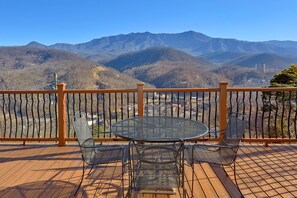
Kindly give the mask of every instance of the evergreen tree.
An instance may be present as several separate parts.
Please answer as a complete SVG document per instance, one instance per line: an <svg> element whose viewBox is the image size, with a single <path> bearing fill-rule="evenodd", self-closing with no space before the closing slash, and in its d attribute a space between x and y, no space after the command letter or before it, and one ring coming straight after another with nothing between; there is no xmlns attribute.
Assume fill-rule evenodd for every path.
<svg viewBox="0 0 297 198"><path fill-rule="evenodd" d="M270 83L270 87L296 87L297 85L297 65L293 64L289 67L290 68L285 69L279 73L274 76L271 80Z"/></svg>
<svg viewBox="0 0 297 198"><path fill-rule="evenodd" d="M296 108L297 101L296 92L283 91L279 92L263 92L262 96L263 106L262 110L265 115L269 117L270 126L272 126L268 132L268 137L284 137L288 138L293 136L294 126L295 121L294 116L291 112L296 112ZM277 74L271 79L269 87L297 87L297 65L293 64L288 68L283 70Z"/></svg>

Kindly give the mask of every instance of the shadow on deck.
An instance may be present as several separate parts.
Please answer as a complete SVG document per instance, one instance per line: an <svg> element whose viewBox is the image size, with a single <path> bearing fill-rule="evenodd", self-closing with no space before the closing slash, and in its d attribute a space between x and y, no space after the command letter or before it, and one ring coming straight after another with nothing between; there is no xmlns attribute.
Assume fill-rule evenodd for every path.
<svg viewBox="0 0 297 198"><path fill-rule="evenodd" d="M72 145L61 147L54 145L28 145L24 146L16 144L0 144L0 197L72 197L77 187L81 177L82 163L78 146ZM244 197L297 197L297 145L272 145L268 147L264 147L258 144L244 144L240 149L237 161L237 174L239 187ZM194 197L240 197L240 194L233 182L233 170L227 166L226 170L231 178L226 177L222 168L218 166L211 166L205 163L195 165L194 192ZM92 174L86 176L77 197L122 197L121 178L121 163L98 166ZM178 188L175 195L157 194L133 194L133 197L182 197ZM190 168L186 167L186 187L190 192L190 185L192 180ZM128 178L125 174L125 191L127 192Z"/></svg>

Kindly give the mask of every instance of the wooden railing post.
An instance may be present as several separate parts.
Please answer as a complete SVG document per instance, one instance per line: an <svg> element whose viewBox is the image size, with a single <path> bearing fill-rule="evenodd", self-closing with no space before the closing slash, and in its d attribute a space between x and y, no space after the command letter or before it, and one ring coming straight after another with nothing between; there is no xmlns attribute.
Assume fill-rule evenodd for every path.
<svg viewBox="0 0 297 198"><path fill-rule="evenodd" d="M224 130L227 126L227 87L228 83L226 82L220 82L219 89L220 87L220 91L219 96L220 96L219 111L219 130L220 128L219 140L221 143L223 135L225 131Z"/></svg>
<svg viewBox="0 0 297 198"><path fill-rule="evenodd" d="M137 84L137 98L138 102L137 100L138 104L138 116L141 116L141 118L144 114L144 91L143 93L144 85L146 83L140 82L138 83Z"/></svg>
<svg viewBox="0 0 297 198"><path fill-rule="evenodd" d="M58 114L59 132L59 146L65 146L66 142L65 140L66 136L66 107L65 92L66 84L64 83L60 83L57 85L58 89Z"/></svg>

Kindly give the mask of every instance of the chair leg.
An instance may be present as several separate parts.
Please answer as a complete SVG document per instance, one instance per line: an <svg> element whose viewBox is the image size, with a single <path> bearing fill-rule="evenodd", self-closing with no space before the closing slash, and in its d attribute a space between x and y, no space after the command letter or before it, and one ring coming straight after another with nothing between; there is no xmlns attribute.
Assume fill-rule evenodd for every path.
<svg viewBox="0 0 297 198"><path fill-rule="evenodd" d="M121 181L122 185L122 197L124 197L124 167L125 165L123 163L124 163L122 160L122 175Z"/></svg>
<svg viewBox="0 0 297 198"><path fill-rule="evenodd" d="M194 197L193 193L194 183L194 173L195 175L194 168L194 162L191 162L192 174L192 178L191 191L191 197Z"/></svg>
<svg viewBox="0 0 297 198"><path fill-rule="evenodd" d="M77 189L74 195L75 197L78 192L80 188L84 178L85 170L85 166L83 161L83 171L82 175L81 180Z"/></svg>
<svg viewBox="0 0 297 198"><path fill-rule="evenodd" d="M123 195L125 194L124 189L124 181L125 167L126 166L125 161L125 153L123 149L122 152L122 176L121 180L122 184L122 197L126 197Z"/></svg>
<svg viewBox="0 0 297 198"><path fill-rule="evenodd" d="M235 160L234 162L233 165L234 163L233 171L235 182L238 189L239 189L239 187L237 181L235 168L236 168L235 164Z"/></svg>
<svg viewBox="0 0 297 198"><path fill-rule="evenodd" d="M90 171L89 170L88 174L89 176L94 166L94 164L92 164Z"/></svg>
<svg viewBox="0 0 297 198"><path fill-rule="evenodd" d="M241 198L243 198L244 197L241 192L239 186L237 182L236 171L235 172L236 165L234 160L234 169L233 167L234 173L233 172L234 176L234 177L237 188L241 195Z"/></svg>

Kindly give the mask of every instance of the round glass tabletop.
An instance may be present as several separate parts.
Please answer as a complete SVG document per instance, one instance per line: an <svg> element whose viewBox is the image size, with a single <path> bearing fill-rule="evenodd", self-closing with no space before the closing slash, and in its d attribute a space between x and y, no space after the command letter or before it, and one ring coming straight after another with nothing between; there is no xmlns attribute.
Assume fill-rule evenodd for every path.
<svg viewBox="0 0 297 198"><path fill-rule="evenodd" d="M131 118L120 121L116 123L111 126L111 132L115 134L120 137L132 140L139 141L157 141L161 142L170 141L191 140L204 135L208 132L208 127L201 122L183 118L175 117L149 116L144 117L139 117Z"/></svg>

